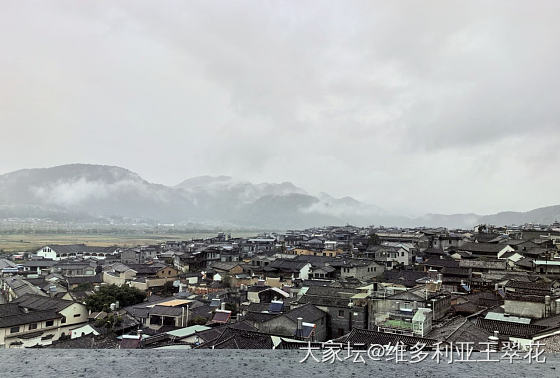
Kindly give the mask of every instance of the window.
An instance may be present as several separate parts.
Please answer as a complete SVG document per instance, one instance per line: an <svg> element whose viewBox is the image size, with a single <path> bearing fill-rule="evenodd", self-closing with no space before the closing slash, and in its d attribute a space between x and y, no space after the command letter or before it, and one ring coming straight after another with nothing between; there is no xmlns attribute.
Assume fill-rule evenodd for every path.
<svg viewBox="0 0 560 378"><path fill-rule="evenodd" d="M50 321L46 321L45 325L47 326L45 327L50 327L54 325L54 321L52 320L48 320Z"/></svg>
<svg viewBox="0 0 560 378"><path fill-rule="evenodd" d="M401 257L404 257L404 252L401 252Z"/></svg>
<svg viewBox="0 0 560 378"><path fill-rule="evenodd" d="M11 327L10 329L10 333L16 333L20 331L20 327L18 326L14 326L16 327Z"/></svg>
<svg viewBox="0 0 560 378"><path fill-rule="evenodd" d="M31 323L29 326L29 330L32 330L37 329L38 326L37 323Z"/></svg>
<svg viewBox="0 0 560 378"><path fill-rule="evenodd" d="M74 318L80 317L82 315L78 314L74 314Z"/></svg>
<svg viewBox="0 0 560 378"><path fill-rule="evenodd" d="M63 317L61 321L62 324L66 323L66 317Z"/></svg>
<svg viewBox="0 0 560 378"><path fill-rule="evenodd" d="M338 312L338 316L340 317L344 317L345 313L344 314L344 310L339 310Z"/></svg>

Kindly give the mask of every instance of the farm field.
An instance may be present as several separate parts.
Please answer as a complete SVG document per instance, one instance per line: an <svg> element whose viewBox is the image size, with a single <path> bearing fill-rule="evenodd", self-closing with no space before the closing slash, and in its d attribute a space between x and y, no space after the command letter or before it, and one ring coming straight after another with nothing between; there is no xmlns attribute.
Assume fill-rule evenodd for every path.
<svg viewBox="0 0 560 378"><path fill-rule="evenodd" d="M0 251L9 252L19 252L34 251L47 244L85 244L93 246L109 246L116 245L124 247L130 247L163 242L169 240L190 240L194 238L205 238L216 236L218 232L210 233L200 233L195 232L180 234L176 233L172 234L146 234L142 233L134 234L79 234L75 233L61 234L0 234ZM250 237L256 235L256 232L231 232L232 237Z"/></svg>

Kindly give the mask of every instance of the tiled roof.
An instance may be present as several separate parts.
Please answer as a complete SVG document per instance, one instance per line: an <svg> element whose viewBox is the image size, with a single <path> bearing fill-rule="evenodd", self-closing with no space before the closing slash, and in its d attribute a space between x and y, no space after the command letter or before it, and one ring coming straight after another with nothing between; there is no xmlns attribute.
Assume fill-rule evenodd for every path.
<svg viewBox="0 0 560 378"><path fill-rule="evenodd" d="M264 268L271 268L274 270L278 270L284 272L299 272L308 262L290 260L284 259L277 259Z"/></svg>
<svg viewBox="0 0 560 378"><path fill-rule="evenodd" d="M354 328L351 332L333 341L338 343L363 344L366 349L372 344L387 345L389 344L394 345L397 343L402 343L406 346L410 347L418 343L424 344L429 348L434 346L437 342L437 340L412 336L381 332L369 330Z"/></svg>
<svg viewBox="0 0 560 378"><path fill-rule="evenodd" d="M467 260L463 259L459 261L459 266L463 268L483 269L494 270L507 270L507 260L483 260L475 259L473 260L469 259Z"/></svg>
<svg viewBox="0 0 560 378"><path fill-rule="evenodd" d="M269 320L278 316L280 316L280 314L273 313L257 312L248 312L244 317L243 319L249 321L257 323L261 323Z"/></svg>
<svg viewBox="0 0 560 378"><path fill-rule="evenodd" d="M550 292L552 287L552 283L543 281L532 282L515 280L509 280L506 285L506 288L521 289L528 289L532 291L537 291Z"/></svg>
<svg viewBox="0 0 560 378"><path fill-rule="evenodd" d="M39 288L27 281L19 277L10 277L4 280L5 284L11 288L17 297L20 297L29 294L34 294L42 296L46 296L46 294L42 292Z"/></svg>
<svg viewBox="0 0 560 378"><path fill-rule="evenodd" d="M544 303L545 301L545 295L541 293L530 293L526 292L522 293L518 293L506 292L506 300L523 302ZM560 297L556 296L551 296L552 300L560 299Z"/></svg>
<svg viewBox="0 0 560 378"><path fill-rule="evenodd" d="M223 333L219 338L208 343L203 344L198 348L205 349L211 348L214 349L273 349L273 343L270 335L264 334L257 332L246 331L242 330L228 329L228 331Z"/></svg>
<svg viewBox="0 0 560 378"><path fill-rule="evenodd" d="M103 279L102 274L97 274L92 276L74 277L67 277L66 279L69 285L70 284L93 283L99 283L103 282Z"/></svg>
<svg viewBox="0 0 560 378"><path fill-rule="evenodd" d="M484 343L488 342L488 337L494 334L480 327L463 317L459 316L446 322L442 326L433 328L431 332L427 336L428 338L451 343L472 342L475 350L485 350L487 347Z"/></svg>
<svg viewBox="0 0 560 378"><path fill-rule="evenodd" d="M16 313L13 312L9 314L0 315L0 328L3 328L21 325L55 319L62 318L62 316L54 311L50 310L38 311L30 311L26 313L20 308L18 312ZM1 307L8 305L0 305L0 313L4 312Z"/></svg>
<svg viewBox="0 0 560 378"><path fill-rule="evenodd" d="M407 287L413 287L417 285L416 280L428 277L428 273L419 271L397 270L385 270L383 274L383 278L379 281L400 284Z"/></svg>
<svg viewBox="0 0 560 378"><path fill-rule="evenodd" d="M220 326L211 328L207 330L196 333L199 338L204 341L205 348L210 347L216 342L223 341L228 338L235 332L241 333L246 332L257 332L257 329L246 322L242 321L237 323Z"/></svg>
<svg viewBox="0 0 560 378"><path fill-rule="evenodd" d="M503 335L517 337L529 338L533 335L547 328L546 326L508 322L503 321L479 318L476 325L490 332L498 331L500 335Z"/></svg>
<svg viewBox="0 0 560 378"><path fill-rule="evenodd" d="M52 298L44 296L29 294L27 294L21 297L20 297L12 302L17 303L22 307L24 307L35 310L49 310L58 312L66 308L76 302L67 300Z"/></svg>
<svg viewBox="0 0 560 378"><path fill-rule="evenodd" d="M469 242L465 243L459 247L459 250L467 251L477 253L492 254L496 254L507 246L503 244L487 243L480 243Z"/></svg>
<svg viewBox="0 0 560 378"><path fill-rule="evenodd" d="M112 253L117 248L113 247L104 247L88 246L84 244L76 244L72 245L47 245L58 254L85 253Z"/></svg>
<svg viewBox="0 0 560 378"><path fill-rule="evenodd" d="M182 307L176 306L178 307L165 306L155 305L153 308L148 311L149 316L150 315L155 315L164 316L177 317L182 316L183 312L186 314L187 309Z"/></svg>
<svg viewBox="0 0 560 378"><path fill-rule="evenodd" d="M300 317L302 318L304 322L313 323L326 315L327 314L315 306L311 304L305 304L305 305L295 308L284 314L288 318L293 321L297 322L297 318Z"/></svg>
<svg viewBox="0 0 560 378"><path fill-rule="evenodd" d="M51 345L46 346L47 348L64 349L115 349L119 347L119 341L115 338L110 336L108 337L104 335L94 336L93 334L89 334L75 339L70 339L54 341Z"/></svg>
<svg viewBox="0 0 560 378"><path fill-rule="evenodd" d="M459 267L459 262L453 259L449 258L431 257L422 264L426 266L441 267Z"/></svg>
<svg viewBox="0 0 560 378"><path fill-rule="evenodd" d="M465 303L454 305L453 304L452 309L455 313L468 314L474 314L480 311L479 307L475 304L471 302L467 302Z"/></svg>

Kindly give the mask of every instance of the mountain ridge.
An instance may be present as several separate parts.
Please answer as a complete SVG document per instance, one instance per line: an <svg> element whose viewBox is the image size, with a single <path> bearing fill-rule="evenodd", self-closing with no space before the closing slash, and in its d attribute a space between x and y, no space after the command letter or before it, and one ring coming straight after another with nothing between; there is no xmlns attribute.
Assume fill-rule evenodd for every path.
<svg viewBox="0 0 560 378"><path fill-rule="evenodd" d="M560 205L547 206L523 212L504 211L494 214L480 215L472 213L456 214L428 214L413 218L388 213L379 207L361 202L351 197L335 198L326 193L312 194L290 182L256 184L226 176L200 176L188 178L173 187L149 182L133 171L118 166L89 164L69 164L45 168L23 169L0 175L0 218L44 218L76 222L120 218L133 222L140 220L153 222L176 223L230 224L239 226L256 227L290 228L352 223L357 225L416 226L466 228L483 223L499 225L533 223L552 223L560 218Z"/></svg>

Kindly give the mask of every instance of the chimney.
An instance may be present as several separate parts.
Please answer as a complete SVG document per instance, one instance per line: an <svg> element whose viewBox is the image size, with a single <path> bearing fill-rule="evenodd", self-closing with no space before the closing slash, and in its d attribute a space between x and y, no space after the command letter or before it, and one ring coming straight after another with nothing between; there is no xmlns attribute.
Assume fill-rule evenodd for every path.
<svg viewBox="0 0 560 378"><path fill-rule="evenodd" d="M225 302L221 302L220 307L221 310L225 310L225 306L227 304Z"/></svg>
<svg viewBox="0 0 560 378"><path fill-rule="evenodd" d="M488 337L489 340L492 344L489 345L489 349L491 348L496 351L498 351L500 350L500 346L499 331L494 331L494 333L493 335Z"/></svg>
<svg viewBox="0 0 560 378"><path fill-rule="evenodd" d="M499 286L498 283L495 283L494 290L497 292L499 290Z"/></svg>
<svg viewBox="0 0 560 378"><path fill-rule="evenodd" d="M302 324L303 322L303 318L299 317L297 319L297 330L296 335L300 336L301 338L303 326Z"/></svg>

